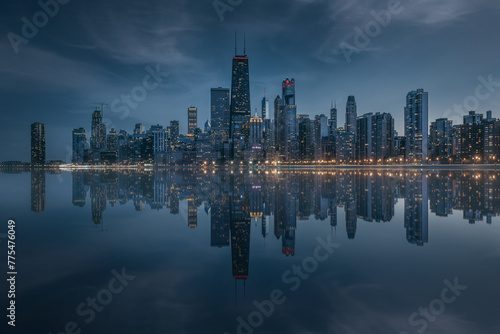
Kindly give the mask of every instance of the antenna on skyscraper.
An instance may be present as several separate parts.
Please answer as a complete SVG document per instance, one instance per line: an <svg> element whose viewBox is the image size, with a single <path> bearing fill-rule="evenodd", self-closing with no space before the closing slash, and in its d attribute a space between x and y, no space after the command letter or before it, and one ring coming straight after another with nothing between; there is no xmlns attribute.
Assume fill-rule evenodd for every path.
<svg viewBox="0 0 500 334"><path fill-rule="evenodd" d="M108 104L101 102L99 103L93 103L94 106L95 104L95 109L97 109L100 105L101 109L102 113L104 110L103 111L104 106L108 106Z"/></svg>
<svg viewBox="0 0 500 334"><path fill-rule="evenodd" d="M237 56L237 31L235 28L235 56Z"/></svg>
<svg viewBox="0 0 500 334"><path fill-rule="evenodd" d="M244 54L246 57L246 32L244 32Z"/></svg>

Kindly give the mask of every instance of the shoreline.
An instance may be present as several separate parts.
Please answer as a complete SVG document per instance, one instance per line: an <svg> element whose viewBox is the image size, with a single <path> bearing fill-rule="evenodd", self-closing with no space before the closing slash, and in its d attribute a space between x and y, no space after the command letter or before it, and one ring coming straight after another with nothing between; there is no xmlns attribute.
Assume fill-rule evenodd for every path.
<svg viewBox="0 0 500 334"><path fill-rule="evenodd" d="M159 170L184 169L201 169L224 170L242 170L240 169L263 170L405 170L403 169L412 170L500 170L500 164L484 164L480 165L476 164L444 165L288 165L282 164L277 166L263 165L221 165L217 166L205 165L186 165L164 166L151 166L133 165L109 166L99 165L93 166L89 165L81 166L64 165L40 166L0 166L0 171L19 171L42 170L76 171L93 170L125 170L123 171L132 170L144 171Z"/></svg>

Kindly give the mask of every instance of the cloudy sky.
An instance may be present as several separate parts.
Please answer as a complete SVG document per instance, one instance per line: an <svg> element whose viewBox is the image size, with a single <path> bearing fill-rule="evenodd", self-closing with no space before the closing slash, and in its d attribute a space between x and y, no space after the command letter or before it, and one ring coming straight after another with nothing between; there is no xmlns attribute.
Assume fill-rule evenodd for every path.
<svg viewBox="0 0 500 334"><path fill-rule="evenodd" d="M173 119L180 120L182 133L187 129L187 108L192 105L198 107L201 125L209 118L210 87L230 87L231 61L234 54L234 30L240 31L240 47L246 31L250 70L252 110L259 107L265 89L270 101L280 93L281 81L287 77L295 77L296 83L298 113L313 115L329 112L331 101L336 99L339 111L339 125L344 123L345 103L348 95L356 95L359 115L369 112L389 112L395 117L397 130L402 134L405 97L409 91L422 87L430 93L430 120L445 116L458 121L463 111L450 112L456 106L468 105L480 112L492 110L494 116L500 117L500 45L498 41L500 2L485 0L404 0L398 1L352 0L217 0L217 11L212 0L120 0L99 1L61 0L57 13L53 6L47 7L53 15L41 15L42 6L35 0L8 0L0 3L0 67L1 149L0 160L29 160L30 124L36 121L45 123L47 134L47 159L68 159L72 128L83 127L90 131L91 114L96 103L106 103L105 116L108 125L117 129L132 130L135 123L167 125ZM145 91L146 95L126 111L120 96ZM159 71L159 86L149 72ZM383 24L376 23L374 13L381 13L379 17ZM35 32L29 27L34 21L39 26ZM368 31L368 36L360 36L359 31ZM478 86L493 80L487 87Z"/></svg>

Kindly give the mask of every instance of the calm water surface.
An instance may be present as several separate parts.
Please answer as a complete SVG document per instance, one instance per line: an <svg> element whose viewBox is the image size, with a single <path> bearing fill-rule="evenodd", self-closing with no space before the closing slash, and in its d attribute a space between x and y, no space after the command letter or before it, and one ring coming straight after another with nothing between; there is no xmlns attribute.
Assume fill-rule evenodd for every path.
<svg viewBox="0 0 500 334"><path fill-rule="evenodd" d="M500 171L347 170L295 172L257 171L217 172L198 170L167 170L146 172L53 172L0 173L2 211L4 231L0 231L2 249L6 250L7 219L16 220L17 281L16 294L17 313L15 333L318 333L499 333L500 221Z"/></svg>

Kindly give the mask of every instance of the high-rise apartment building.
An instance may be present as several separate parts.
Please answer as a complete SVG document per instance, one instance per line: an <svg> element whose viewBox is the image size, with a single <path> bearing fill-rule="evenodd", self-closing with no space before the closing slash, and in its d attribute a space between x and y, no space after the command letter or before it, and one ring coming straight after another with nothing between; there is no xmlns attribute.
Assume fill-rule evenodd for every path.
<svg viewBox="0 0 500 334"><path fill-rule="evenodd" d="M406 161L414 163L425 163L428 155L428 93L421 89L409 92L406 99L405 116L406 157Z"/></svg>
<svg viewBox="0 0 500 334"><path fill-rule="evenodd" d="M45 164L46 157L45 144L45 124L40 123L36 122L31 125L31 164L36 165L41 165Z"/></svg>

